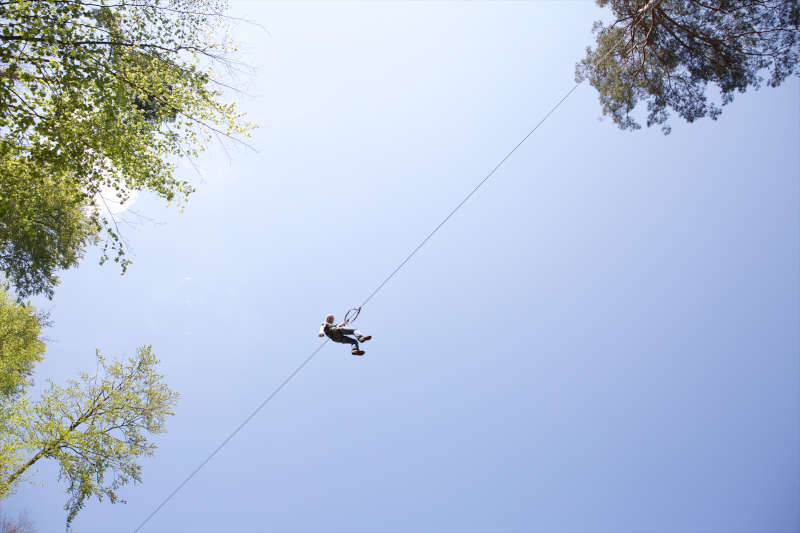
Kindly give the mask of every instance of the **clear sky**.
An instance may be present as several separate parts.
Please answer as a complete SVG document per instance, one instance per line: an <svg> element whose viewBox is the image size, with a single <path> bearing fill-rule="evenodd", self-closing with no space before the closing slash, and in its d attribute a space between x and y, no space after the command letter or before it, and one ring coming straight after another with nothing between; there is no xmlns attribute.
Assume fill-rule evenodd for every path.
<svg viewBox="0 0 800 533"><path fill-rule="evenodd" d="M347 346L330 344L143 528L146 532L213 531L800 531L800 103L800 84L795 77L780 88L739 95L717 122L674 123L671 136L656 131L622 132L601 117L596 92L584 84L364 309L357 325L374 336L363 359L350 356ZM326 312L340 314L363 299L573 84L574 65L592 39L590 25L603 14L592 2L515 3L238 3L231 12L266 26L236 25L243 60L256 70L235 80L248 96L229 94L259 127L251 141L257 152L213 143L195 170L184 164L179 171L199 188L182 215L143 193L125 218L134 261L124 278L113 266L99 267L93 252L77 270L66 273L53 302L35 302L53 313L46 360L38 367L37 386L94 369L95 347L110 356L128 356L141 344L152 344L170 386L183 396L154 457L144 462L144 484L123 489L126 505L90 502L74 523L80 532L131 531L318 345L318 326ZM25 509L39 531L64 531L64 495L54 463L42 463L32 483L2 504L7 516Z"/></svg>

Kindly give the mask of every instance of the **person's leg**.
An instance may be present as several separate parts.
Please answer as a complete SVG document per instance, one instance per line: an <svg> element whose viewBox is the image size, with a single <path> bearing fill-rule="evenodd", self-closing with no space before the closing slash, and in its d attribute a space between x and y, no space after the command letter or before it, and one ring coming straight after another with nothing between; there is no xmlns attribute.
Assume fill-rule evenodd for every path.
<svg viewBox="0 0 800 533"><path fill-rule="evenodd" d="M344 336L343 338L343 342L349 342L352 346L351 353L355 355L362 355L365 353L361 350L360 350L358 341L352 337Z"/></svg>
<svg viewBox="0 0 800 533"><path fill-rule="evenodd" d="M359 342L363 342L367 341L371 339L371 335L365 335L362 333L357 329L353 331L355 332L354 333Z"/></svg>
<svg viewBox="0 0 800 533"><path fill-rule="evenodd" d="M357 340L351 337L345 336L342 337L342 342L351 344L354 350L358 350L359 348L359 344Z"/></svg>

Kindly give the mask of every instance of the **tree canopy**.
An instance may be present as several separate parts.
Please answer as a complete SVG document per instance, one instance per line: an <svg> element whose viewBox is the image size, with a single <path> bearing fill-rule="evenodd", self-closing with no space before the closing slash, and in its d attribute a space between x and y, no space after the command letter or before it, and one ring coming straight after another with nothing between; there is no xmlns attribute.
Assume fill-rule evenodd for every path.
<svg viewBox="0 0 800 533"><path fill-rule="evenodd" d="M251 127L231 103L223 102L224 83L214 75L218 66L234 67L228 55L234 50L226 35L226 3L214 0L52 0L46 1L0 0L0 499L7 497L41 459L54 459L67 486L67 527L90 497L119 501L118 491L124 484L141 481L140 459L154 452L151 435L161 433L178 397L155 370L158 361L148 346L139 348L135 356L123 362L109 362L97 352L97 373L58 385L52 383L35 402L28 392L35 363L42 359L45 347L40 336L42 316L21 300L37 293L53 298L59 272L77 265L91 245L102 244L101 264L112 257L126 271L125 245L114 214L105 204L109 194L117 204L126 202L137 191L149 191L167 202L182 204L195 189L175 171L178 158L195 158L213 136L241 139Z"/></svg>
<svg viewBox="0 0 800 533"><path fill-rule="evenodd" d="M132 191L149 190L168 202L184 202L194 189L187 180L175 176L175 160L196 157L214 134L240 138L250 127L232 104L221 102L223 83L213 77L216 64L229 65L228 55L234 49L225 36L225 3L212 0L140 0L134 3L99 0L56 0L45 2L9 0L0 2L0 240L0 270L21 297L40 292L52 297L58 271L76 265L89 244L103 242L101 262L113 257L125 269L128 263L115 218L102 204L101 192L112 191L119 203L128 200Z"/></svg>
<svg viewBox="0 0 800 533"><path fill-rule="evenodd" d="M621 0L597 0L598 5L611 8L615 19L610 25L595 22L596 45L576 67L576 80L588 79L598 92L604 115L610 115L619 128L632 130L642 127L631 114L640 102L647 106L646 126L661 125L664 133L670 133L668 119L672 111L690 123L705 116L716 119L724 106L732 101L736 92L744 92L751 87L757 89L765 83L774 88L792 74L800 74L800 4L795 0ZM720 95L719 102L710 101L707 94L708 84L718 87Z"/></svg>
<svg viewBox="0 0 800 533"><path fill-rule="evenodd" d="M35 364L43 359L45 345L40 339L40 318L32 306L19 304L11 300L5 291L0 288L0 409L17 400L29 383L32 372Z"/></svg>
<svg viewBox="0 0 800 533"><path fill-rule="evenodd" d="M18 148L0 143L0 270L15 288L20 299L40 292L52 298L53 289L58 282L58 271L77 265L87 245L97 241L98 225L84 212L85 197L73 184L36 165L29 165Z"/></svg>
<svg viewBox="0 0 800 533"><path fill-rule="evenodd" d="M165 422L177 400L177 394L170 390L155 369L158 361L148 345L138 349L136 355L125 362L108 362L97 352L98 369L95 375L84 374L61 387L52 383L37 402L33 402L23 394L18 394L13 401L5 401L0 410L0 499L10 495L32 466L42 459L53 459L58 462L60 479L67 483L68 500L65 505L68 527L89 498L96 497L101 501L106 497L113 503L119 501L117 491L128 482L141 482L140 458L151 455L156 447L149 439L149 435L165 432ZM40 348L34 339L32 350Z"/></svg>

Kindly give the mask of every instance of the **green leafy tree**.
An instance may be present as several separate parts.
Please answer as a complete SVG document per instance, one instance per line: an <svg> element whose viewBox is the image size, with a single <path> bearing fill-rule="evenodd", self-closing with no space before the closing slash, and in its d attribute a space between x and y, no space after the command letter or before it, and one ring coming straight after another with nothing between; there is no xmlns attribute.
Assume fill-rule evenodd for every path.
<svg viewBox="0 0 800 533"><path fill-rule="evenodd" d="M0 409L17 400L29 383L34 365L43 359L45 345L40 339L40 318L32 306L19 304L11 300L5 291L0 288Z"/></svg>
<svg viewBox="0 0 800 533"><path fill-rule="evenodd" d="M76 184L61 179L42 165L30 165L20 149L0 143L0 269L17 290L20 299L40 292L52 298L54 286L58 283L57 271L73 267L79 262L87 245L97 241L97 226L86 214L82 208L85 203L83 196L76 188Z"/></svg>
<svg viewBox="0 0 800 533"><path fill-rule="evenodd" d="M576 67L576 80L588 79L598 92L604 115L609 115L620 128L633 130L642 127L631 114L640 101L647 106L646 126L661 125L664 133L669 133L668 118L673 111L690 123L705 116L716 119L724 106L732 101L736 92L744 92L749 88L758 89L763 83L775 88L792 74L800 74L800 2L793 0L597 0L598 5L610 8L616 18L611 25L595 22L596 45ZM709 84L717 87L720 94L719 104L708 100L707 89Z"/></svg>
<svg viewBox="0 0 800 533"><path fill-rule="evenodd" d="M168 202L183 203L193 191L191 184L175 176L175 160L196 157L214 135L240 139L251 127L232 104L221 101L224 83L214 77L218 66L236 66L229 58L233 48L225 35L226 3L213 0L139 0L132 2L101 0L63 0L41 1L7 0L0 2L0 210L0 269L20 296L41 293L52 296L58 271L76 265L89 244L102 242L102 262L112 257L125 270L124 244L113 215L102 206L101 192L112 191L117 202L125 202L133 191L149 190Z"/></svg>
<svg viewBox="0 0 800 533"><path fill-rule="evenodd" d="M78 380L71 380L64 386L51 385L36 403L23 397L0 411L0 497L8 496L36 463L44 458L58 461L61 479L67 483L68 500L65 505L68 527L89 498L96 497L101 501L106 497L113 503L120 501L116 491L128 482L141 482L140 458L153 454L155 446L147 436L165 432L165 421L177 400L177 394L169 389L155 370L158 361L148 345L138 349L136 355L125 362L107 363L98 351L98 371L96 375L82 374Z"/></svg>

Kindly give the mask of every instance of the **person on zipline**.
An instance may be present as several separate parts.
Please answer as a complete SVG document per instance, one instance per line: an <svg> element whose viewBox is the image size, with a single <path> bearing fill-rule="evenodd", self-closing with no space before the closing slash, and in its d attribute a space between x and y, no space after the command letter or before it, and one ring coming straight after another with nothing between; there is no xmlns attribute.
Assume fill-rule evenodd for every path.
<svg viewBox="0 0 800 533"><path fill-rule="evenodd" d="M358 356L363 356L365 352L359 349L359 342L364 342L371 339L371 335L364 335L357 329L351 329L345 328L346 322L343 322L338 325L334 325L334 315L330 314L326 316L325 321L321 326L318 337L322 337L326 334L330 340L338 343L351 344L352 348L351 353ZM351 337L347 335L355 335L358 339Z"/></svg>

